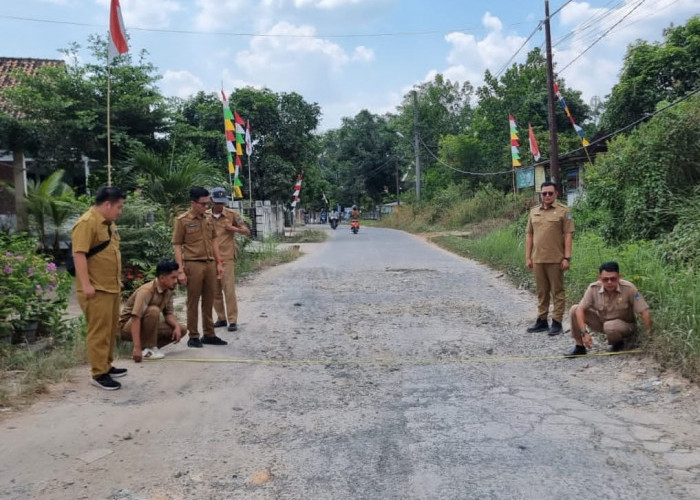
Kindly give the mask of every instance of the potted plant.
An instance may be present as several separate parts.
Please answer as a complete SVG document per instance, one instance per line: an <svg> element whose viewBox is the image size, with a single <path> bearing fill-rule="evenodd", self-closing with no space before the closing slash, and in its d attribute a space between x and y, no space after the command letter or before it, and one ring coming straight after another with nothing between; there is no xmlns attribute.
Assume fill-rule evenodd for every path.
<svg viewBox="0 0 700 500"><path fill-rule="evenodd" d="M64 272L59 271L55 263L37 252L38 245L36 239L23 235L14 235L0 234L0 247L3 251L0 255L0 320L4 326L6 335L8 330L14 343L25 341L32 342L40 323L54 323L60 320L66 308L71 285L69 276Z"/></svg>

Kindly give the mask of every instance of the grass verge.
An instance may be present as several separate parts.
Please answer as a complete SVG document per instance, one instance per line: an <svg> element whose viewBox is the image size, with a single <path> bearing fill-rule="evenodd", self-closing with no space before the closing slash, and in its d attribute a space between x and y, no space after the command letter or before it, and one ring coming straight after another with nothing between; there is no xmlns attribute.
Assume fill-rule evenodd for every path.
<svg viewBox="0 0 700 500"><path fill-rule="evenodd" d="M645 349L664 366L677 369L684 375L694 380L700 379L700 273L675 266L670 266L663 261L655 245L648 242L641 242L619 246L608 246L596 235L583 233L576 236L573 251L572 267L565 277L567 301L570 306L580 300L587 286L596 279L598 266L603 262L613 260L619 262L622 274L636 285L650 305L655 326L650 335L640 329L639 339ZM446 249L487 264L506 273L512 281L518 285L534 290L534 278L524 265L524 239L521 234L522 229L519 223L496 229L482 236L468 238L448 236L434 238L436 243Z"/></svg>

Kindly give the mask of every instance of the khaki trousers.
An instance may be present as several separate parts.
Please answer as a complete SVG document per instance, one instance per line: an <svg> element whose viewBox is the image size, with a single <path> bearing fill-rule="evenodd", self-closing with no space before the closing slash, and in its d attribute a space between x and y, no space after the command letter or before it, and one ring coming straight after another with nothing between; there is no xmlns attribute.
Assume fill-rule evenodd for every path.
<svg viewBox="0 0 700 500"><path fill-rule="evenodd" d="M603 322L597 312L591 309L587 309L584 313L585 324L595 331L606 333L607 340L610 345L618 343L631 335L636 330L636 324L617 319ZM581 331L576 320L576 312L579 305L575 305L570 309L571 327L571 336L578 341L581 337Z"/></svg>
<svg viewBox="0 0 700 500"><path fill-rule="evenodd" d="M202 323L204 336L215 336L214 324L212 316L212 307L218 284L216 264L214 261L201 262L197 261L184 261L184 270L187 277L187 328L190 338L199 338L199 306L201 298Z"/></svg>
<svg viewBox="0 0 700 500"><path fill-rule="evenodd" d="M214 307L219 321L226 319L230 323L237 323L238 311L235 282L235 260L223 261L224 274L220 281L220 285L217 289L214 301ZM225 311L224 308L224 298L225 300Z"/></svg>
<svg viewBox="0 0 700 500"><path fill-rule="evenodd" d="M550 296L554 304L552 319L561 322L563 318L565 309L565 294L563 281L564 273L560 263L535 263L533 267L537 288L538 308L537 319L547 319L549 311L550 301Z"/></svg>
<svg viewBox="0 0 700 500"><path fill-rule="evenodd" d="M87 330L86 345L87 355L91 368L91 376L96 377L109 372L113 360L115 339L118 328L120 305L120 293L110 293L98 290L93 297L88 298L81 292L76 293L81 308L85 315L87 323Z"/></svg>
<svg viewBox="0 0 700 500"><path fill-rule="evenodd" d="M158 306L149 306L141 319L140 339L142 348L158 347L159 348L171 343L173 328L163 320L162 312ZM120 326L120 339L127 341L133 341L131 329L133 317ZM179 322L183 338L187 333L187 327Z"/></svg>

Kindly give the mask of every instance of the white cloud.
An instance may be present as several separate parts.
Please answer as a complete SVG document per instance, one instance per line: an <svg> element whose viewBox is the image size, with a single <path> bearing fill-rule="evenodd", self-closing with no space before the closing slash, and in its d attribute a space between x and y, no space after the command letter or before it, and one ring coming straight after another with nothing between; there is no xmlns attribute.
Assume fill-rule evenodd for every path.
<svg viewBox="0 0 700 500"><path fill-rule="evenodd" d="M200 9L195 18L195 27L197 30L210 31L226 27L231 27L238 16L242 15L249 7L244 0L196 0L196 6Z"/></svg>
<svg viewBox="0 0 700 500"><path fill-rule="evenodd" d="M487 28L488 32L486 36L480 40L473 35L460 32L453 32L446 35L445 40L452 45L451 49L447 57L447 62L451 65L441 71L449 80L468 81L476 87L483 82L483 74L486 69L490 69L492 73L496 73L500 68L524 42L526 38L513 34L504 34L502 21L488 12L482 17L482 24ZM426 76L426 80L433 77L439 71L431 69Z"/></svg>
<svg viewBox="0 0 700 500"><path fill-rule="evenodd" d="M364 47L357 47L351 57L340 45L315 36L315 28L311 26L296 26L286 22L280 22L267 31L266 36L253 37L248 49L238 52L236 56L236 64L246 74L247 78L261 84L273 87L280 86L290 89L324 84L328 78L339 76L343 68L353 60L370 61L374 52Z"/></svg>
<svg viewBox="0 0 700 500"><path fill-rule="evenodd" d="M373 50L364 46L359 46L354 49L352 60L356 61L360 61L369 62L374 60L375 55Z"/></svg>
<svg viewBox="0 0 700 500"><path fill-rule="evenodd" d="M201 90L212 90L210 89L205 89L202 81L195 75L188 71L182 70L178 71L168 70L164 72L162 80L160 82L160 86L163 93L168 96L174 96L184 98L196 93Z"/></svg>
<svg viewBox="0 0 700 500"><path fill-rule="evenodd" d="M142 28L163 28L169 26L171 15L176 13L181 10L180 4L174 0L120 0L121 11L125 26L128 32L130 26ZM105 6L106 12L109 11L110 0L94 0L99 4Z"/></svg>
<svg viewBox="0 0 700 500"><path fill-rule="evenodd" d="M350 5L356 5L364 3L372 3L372 0L294 0L294 5L298 8L309 6L313 6L317 8L324 9L332 9L344 7Z"/></svg>

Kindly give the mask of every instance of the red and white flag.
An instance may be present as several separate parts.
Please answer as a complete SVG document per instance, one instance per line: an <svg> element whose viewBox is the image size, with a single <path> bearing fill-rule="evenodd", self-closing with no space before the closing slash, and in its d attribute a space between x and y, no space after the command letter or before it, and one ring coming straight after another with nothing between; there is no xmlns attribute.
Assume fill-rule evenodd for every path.
<svg viewBox="0 0 700 500"><path fill-rule="evenodd" d="M108 62L111 63L112 59L117 56L128 52L128 47L125 28L123 22L119 0L111 0L109 28L110 37L108 49Z"/></svg>
<svg viewBox="0 0 700 500"><path fill-rule="evenodd" d="M529 124L529 138L530 150L533 156L535 162L539 161L541 156L539 150L532 126L533 125Z"/></svg>
<svg viewBox="0 0 700 500"><path fill-rule="evenodd" d="M294 200L291 204L292 207L295 208L299 200L299 196L302 182L302 174L298 174L298 179L295 185L294 192L293 197L294 195Z"/></svg>

